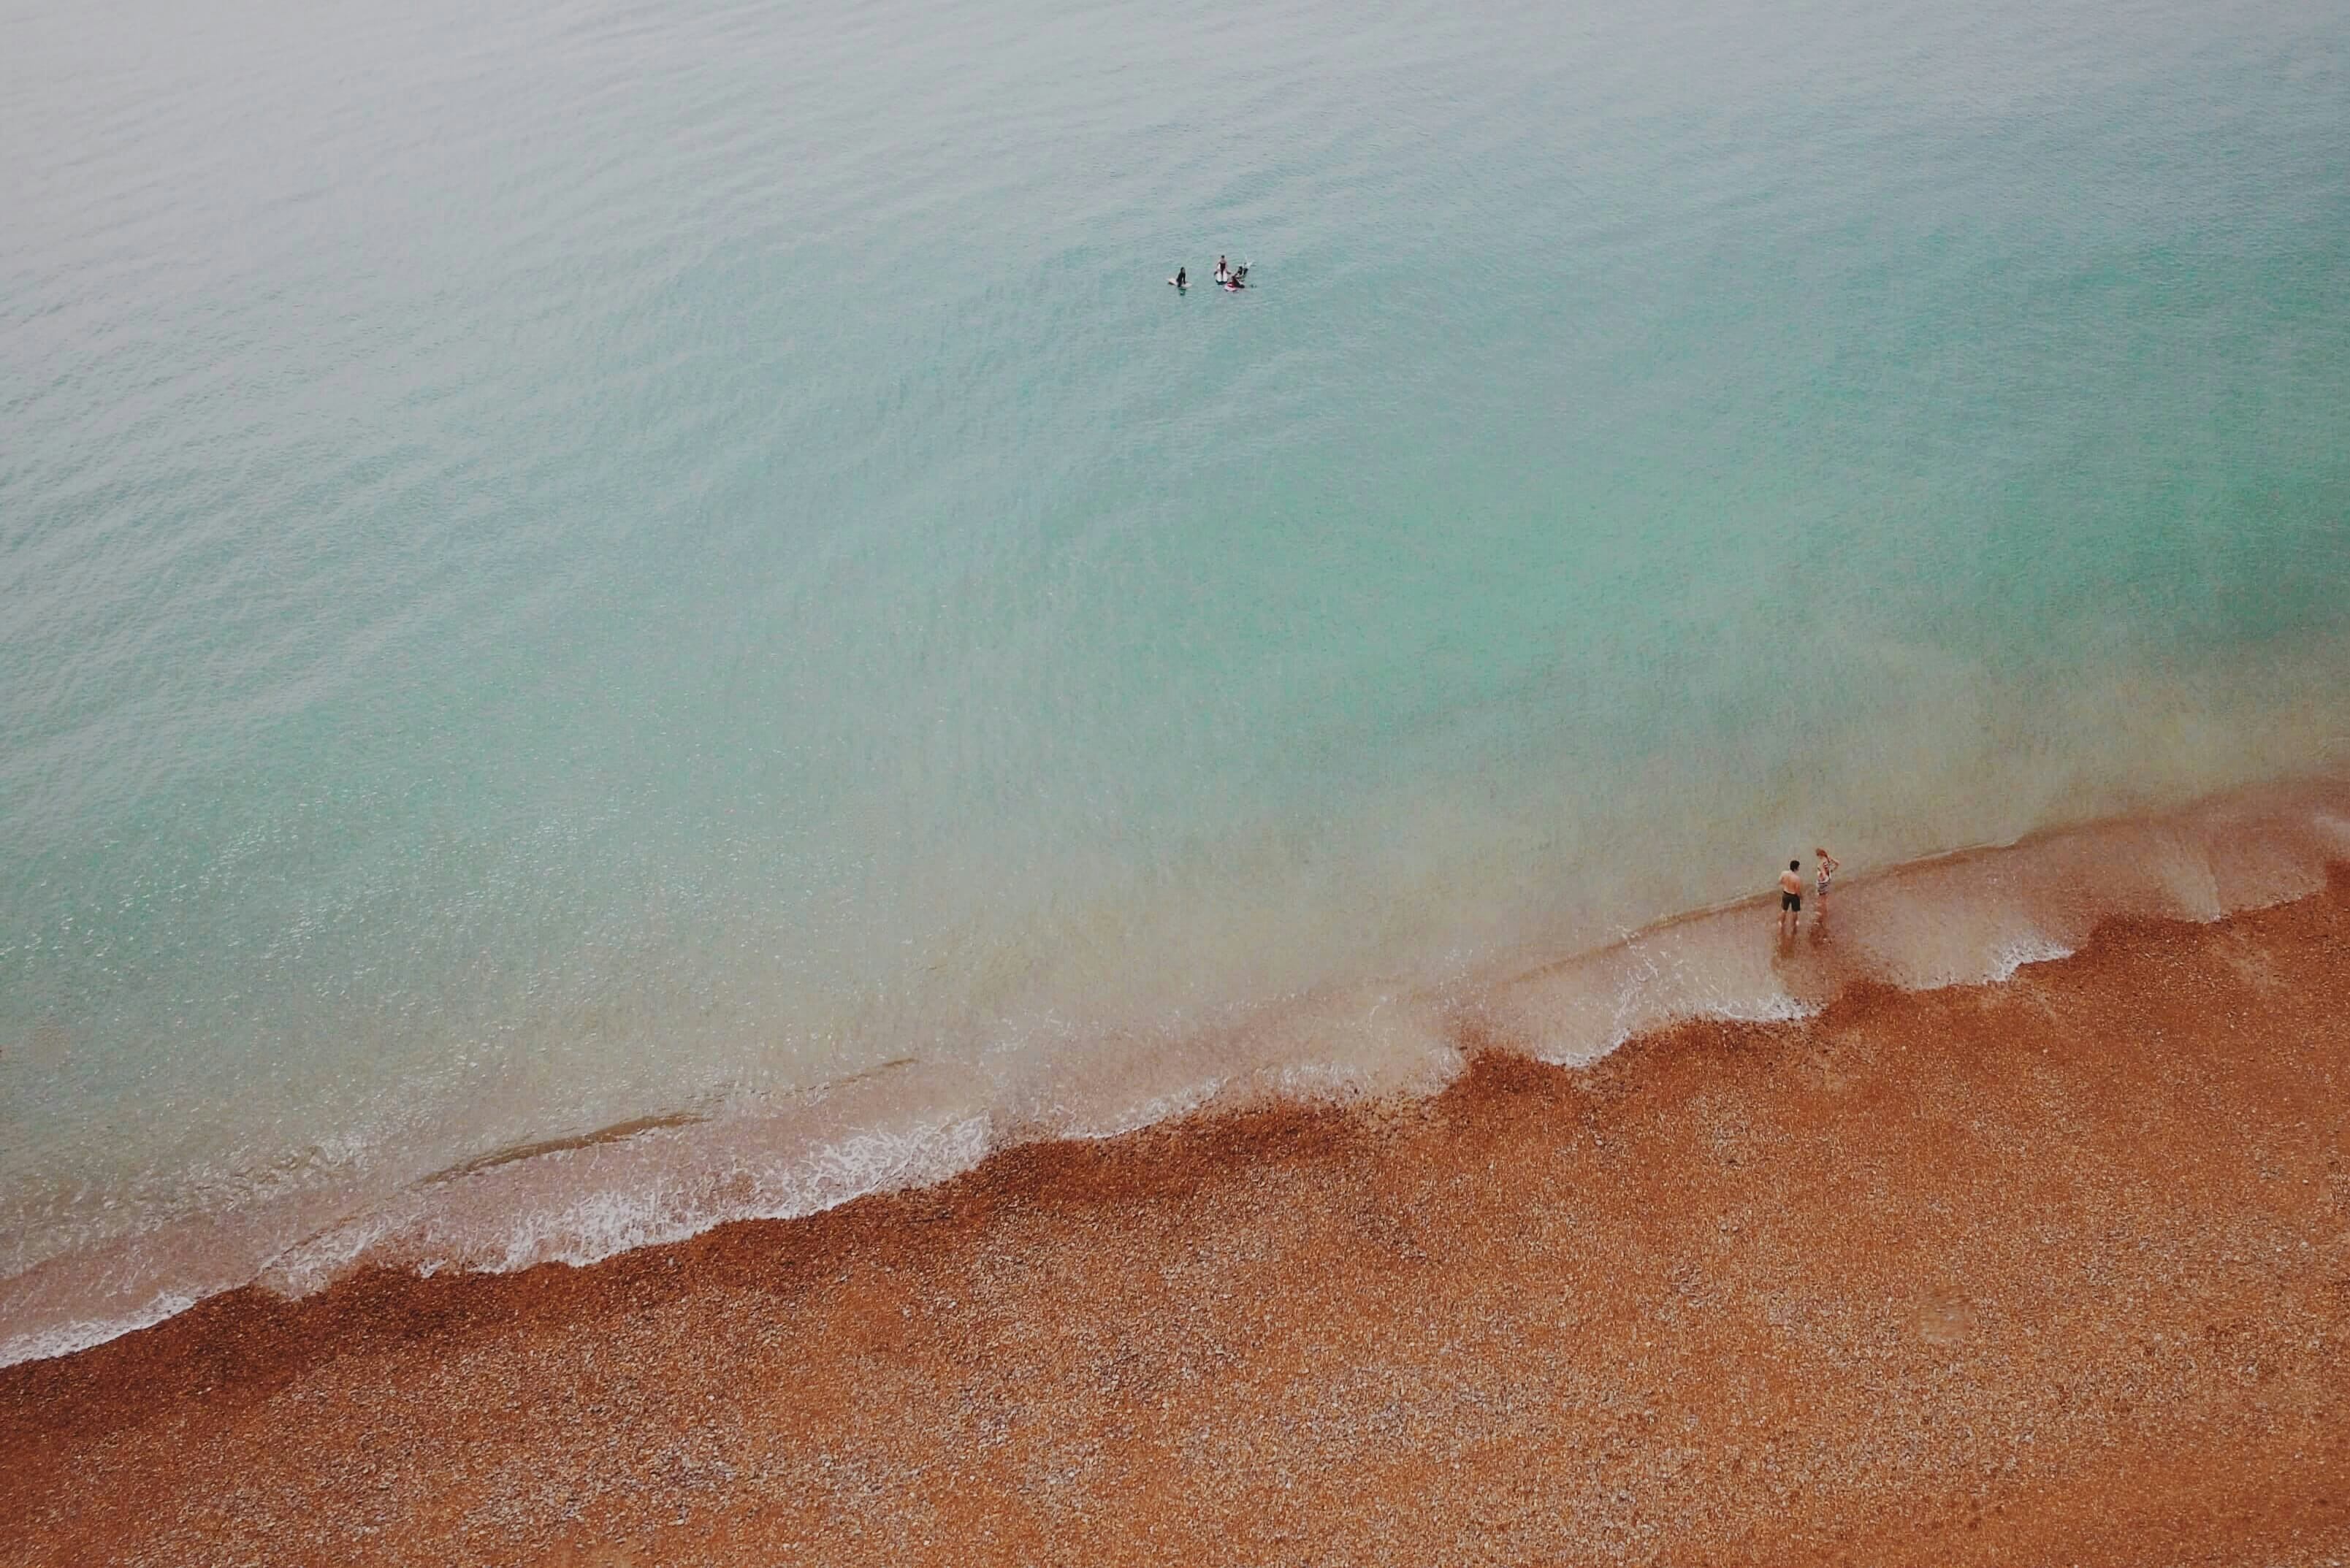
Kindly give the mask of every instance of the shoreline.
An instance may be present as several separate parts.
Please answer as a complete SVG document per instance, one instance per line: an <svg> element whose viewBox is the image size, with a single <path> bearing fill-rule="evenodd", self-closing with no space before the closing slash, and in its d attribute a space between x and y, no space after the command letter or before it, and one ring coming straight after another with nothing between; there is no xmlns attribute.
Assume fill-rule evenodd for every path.
<svg viewBox="0 0 2350 1568"><path fill-rule="evenodd" d="M950 1180L785 1220L741 1221L586 1266L430 1277L371 1270L296 1300L244 1286L88 1351L0 1369L0 1540L23 1562L895 1562L1836 1561L1846 1550L1962 1562L2330 1561L2350 1538L2350 869L2336 866L2322 893L2209 923L2109 919L2078 951L1991 983L1910 992L1861 981L1803 1020L1675 1024L1579 1068L1540 1064L1489 1020L1468 1075L1429 1101L1198 1114L1113 1137L1004 1148Z"/></svg>
<svg viewBox="0 0 2350 1568"><path fill-rule="evenodd" d="M874 1193L920 1189L957 1176L993 1154L1034 1141L1111 1136L1204 1112L1433 1095L1459 1076L1482 1041L1557 1064L1587 1065L1637 1038L1698 1018L1788 1022L1815 1013L1852 986L1887 982L1909 991L2005 978L2020 966L2074 950L2099 921L2118 916L2211 919L2296 898L2323 886L2327 863L2350 855L2350 775L2322 772L2232 790L2176 809L2046 827L2005 846L1960 846L1849 875L1837 885L1833 927L1812 909L1794 941L1760 940L1771 900L1751 897L1673 914L1582 950L1494 953L1461 976L1421 982L1358 977L1156 1035L1119 1033L1014 1051L997 1063L900 1057L831 1081L733 1104L641 1105L608 1126L543 1124L507 1141L441 1150L403 1179L393 1166L367 1177L364 1194L304 1189L164 1221L47 1256L0 1287L0 1366L77 1353L246 1284L306 1295L367 1266L504 1273L554 1261L581 1266L744 1220L795 1220Z"/></svg>

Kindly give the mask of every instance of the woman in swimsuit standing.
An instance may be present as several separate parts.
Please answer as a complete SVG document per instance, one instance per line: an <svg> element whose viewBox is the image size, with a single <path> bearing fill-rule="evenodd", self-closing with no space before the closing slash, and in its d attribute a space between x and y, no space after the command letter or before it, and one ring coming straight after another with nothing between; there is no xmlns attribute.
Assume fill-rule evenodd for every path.
<svg viewBox="0 0 2350 1568"><path fill-rule="evenodd" d="M1840 867L1840 863L1823 846L1815 846L1814 852L1818 858L1815 884L1818 905L1814 921L1825 919L1828 892L1834 874Z"/></svg>

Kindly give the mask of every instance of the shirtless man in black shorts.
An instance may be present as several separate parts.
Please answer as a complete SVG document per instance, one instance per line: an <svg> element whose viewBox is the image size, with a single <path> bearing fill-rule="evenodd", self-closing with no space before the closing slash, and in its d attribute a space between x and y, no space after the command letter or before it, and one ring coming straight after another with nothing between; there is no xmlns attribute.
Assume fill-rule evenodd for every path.
<svg viewBox="0 0 2350 1568"><path fill-rule="evenodd" d="M1791 861L1788 870L1781 875L1778 880L1782 895L1780 922L1780 930L1783 938L1793 938L1799 921L1804 885L1801 861Z"/></svg>

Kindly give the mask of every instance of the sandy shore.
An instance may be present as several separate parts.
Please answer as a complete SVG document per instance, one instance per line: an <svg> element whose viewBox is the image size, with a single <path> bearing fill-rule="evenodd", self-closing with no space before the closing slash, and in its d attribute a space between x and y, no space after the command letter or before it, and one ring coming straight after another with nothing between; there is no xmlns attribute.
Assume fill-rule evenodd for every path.
<svg viewBox="0 0 2350 1568"><path fill-rule="evenodd" d="M2327 1563L2350 1560L2350 875L2322 896L2213 925L2113 924L2083 952L1997 985L1915 995L1863 988L1802 1024L1684 1026L1575 1073L1492 1053L1440 1100L1368 1114L1284 1110L1005 1153L946 1187L629 1254L588 1269L427 1280L377 1272L299 1303L243 1291L86 1354L0 1372L0 1557L12 1563Z"/></svg>

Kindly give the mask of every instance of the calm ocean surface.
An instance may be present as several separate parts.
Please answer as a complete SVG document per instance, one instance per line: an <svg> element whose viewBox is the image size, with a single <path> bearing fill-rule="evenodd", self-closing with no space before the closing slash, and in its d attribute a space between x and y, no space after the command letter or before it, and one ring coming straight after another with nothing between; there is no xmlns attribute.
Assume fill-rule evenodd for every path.
<svg viewBox="0 0 2350 1568"><path fill-rule="evenodd" d="M1492 980L1764 887L1787 857L1832 843L1863 898L1871 867L2341 766L2350 708L2350 7L2172 0L1544 7L900 4L0 4L0 1361L72 1347L256 1275L298 1289L358 1259L490 1267L573 1257L950 1170L1006 1137L1126 1127L1235 1085L1337 1090L1441 1079L1445 1011ZM1760 916L1732 960L1688 959L1653 1007L1614 973L1601 1013L1787 1008ZM1943 878L1933 975L1993 972L2079 934L2015 908L1976 932ZM2192 832L2154 826L2113 851L2172 889L2229 886ZM2342 820L2296 796L2216 829L2219 841ZM1248 259L1247 293L1162 283ZM1605 1049L1561 1002L1545 1050Z"/></svg>

